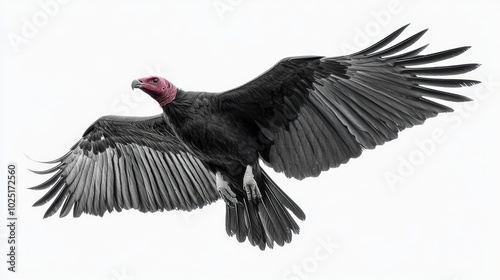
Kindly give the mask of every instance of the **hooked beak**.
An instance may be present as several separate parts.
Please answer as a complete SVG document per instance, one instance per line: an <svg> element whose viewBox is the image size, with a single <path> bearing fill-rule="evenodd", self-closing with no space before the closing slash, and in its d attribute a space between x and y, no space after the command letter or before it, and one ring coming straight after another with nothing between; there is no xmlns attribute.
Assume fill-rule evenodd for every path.
<svg viewBox="0 0 500 280"><path fill-rule="evenodd" d="M131 85L132 89L133 89L140 88L138 89L142 88L142 84L139 80L135 79L137 80L133 80Z"/></svg>

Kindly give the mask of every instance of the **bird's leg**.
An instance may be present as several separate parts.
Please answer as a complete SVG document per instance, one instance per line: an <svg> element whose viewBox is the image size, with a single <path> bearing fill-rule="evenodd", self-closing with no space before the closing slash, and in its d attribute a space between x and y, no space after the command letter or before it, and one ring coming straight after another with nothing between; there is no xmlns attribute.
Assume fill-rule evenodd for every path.
<svg viewBox="0 0 500 280"><path fill-rule="evenodd" d="M258 202L261 200L262 196L258 187L257 183L254 178L252 166L248 165L245 172L243 179L243 187L246 192L248 200L256 202Z"/></svg>
<svg viewBox="0 0 500 280"><path fill-rule="evenodd" d="M219 193L225 202L225 203L231 207L234 207L238 202L236 198L236 194L232 191L228 183L223 178L220 172L218 170L216 173L216 186Z"/></svg>

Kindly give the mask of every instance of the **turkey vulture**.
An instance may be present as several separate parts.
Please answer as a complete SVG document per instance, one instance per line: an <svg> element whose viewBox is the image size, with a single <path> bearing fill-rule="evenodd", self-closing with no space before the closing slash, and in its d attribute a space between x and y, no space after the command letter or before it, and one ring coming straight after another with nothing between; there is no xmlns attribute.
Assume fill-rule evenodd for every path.
<svg viewBox="0 0 500 280"><path fill-rule="evenodd" d="M285 58L260 76L237 88L218 93L186 91L178 88L164 78L155 76L138 79L132 82L132 88L144 91L159 103L163 110L162 114L149 117L104 116L95 121L84 133L82 137L64 156L49 162L58 165L45 171L33 171L40 174L55 173L49 180L31 189L51 189L33 205L40 206L54 199L43 217L49 217L61 209L60 216L64 218L73 208L73 216L78 217L83 213L102 216L106 212L131 208L146 212L169 210L191 210L203 207L222 198L226 205L226 231L229 236L235 236L239 242L248 241L262 250L291 242L292 233L299 233L299 227L291 214L301 220L305 220L305 214L289 196L281 190L259 164L260 160L278 172L297 179L315 176L359 156L364 149L370 149L396 138L400 130L420 124L442 112L452 112L451 108L431 100L435 99L459 102L472 100L466 97L428 87L453 87L470 86L480 82L472 80L428 77L466 73L476 68L479 64L465 64L449 66L417 66L449 59L466 51L470 47L462 47L424 55L418 55L426 46L408 50L427 30L422 31L396 44L388 45L404 31L404 26L377 43L359 52L340 57L306 56Z"/></svg>

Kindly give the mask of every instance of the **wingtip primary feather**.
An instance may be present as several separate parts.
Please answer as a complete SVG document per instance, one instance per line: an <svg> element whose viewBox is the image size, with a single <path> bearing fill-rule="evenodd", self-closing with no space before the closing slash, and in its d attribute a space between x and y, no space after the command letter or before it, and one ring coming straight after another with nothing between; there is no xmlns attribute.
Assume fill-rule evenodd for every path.
<svg viewBox="0 0 500 280"><path fill-rule="evenodd" d="M50 217L56 212L52 213L48 212L50 211L46 211L43 217L43 219L45 219Z"/></svg>
<svg viewBox="0 0 500 280"><path fill-rule="evenodd" d="M42 190L47 188L54 184L61 174L62 172L62 170L60 170L52 176L52 177L38 185L31 187L27 188L29 189L34 190Z"/></svg>
<svg viewBox="0 0 500 280"><path fill-rule="evenodd" d="M350 56L366 55L376 51L384 47L389 44L394 40L406 29L409 24L407 24L393 32L381 40L366 48L358 52L351 54Z"/></svg>
<svg viewBox="0 0 500 280"><path fill-rule="evenodd" d="M27 169L30 171L36 174L41 174L41 175L45 174L49 174L55 172L63 167L64 164L62 162L57 165L53 167L46 170L37 170Z"/></svg>
<svg viewBox="0 0 500 280"><path fill-rule="evenodd" d="M481 83L481 81L475 80L462 80L462 86L464 87L468 87L476 85Z"/></svg>
<svg viewBox="0 0 500 280"><path fill-rule="evenodd" d="M36 201L32 206L33 207L37 207L41 206L45 204L46 203L40 200Z"/></svg>
<svg viewBox="0 0 500 280"><path fill-rule="evenodd" d="M475 101L471 98L466 96L461 96L464 98L461 100L457 102L468 102Z"/></svg>
<svg viewBox="0 0 500 280"><path fill-rule="evenodd" d="M428 64L435 62L446 60L459 55L466 51L471 47L466 46L464 47L460 47L434 53L423 55L406 57L397 59L395 63L396 65L407 66L415 65Z"/></svg>
<svg viewBox="0 0 500 280"><path fill-rule="evenodd" d="M72 151L71 150L67 152L67 153L60 157L54 160L48 161L39 161L35 160L30 157L24 152L23 153L26 157L27 158L32 161L39 163L48 164L58 163L62 161L68 156L70 155Z"/></svg>
<svg viewBox="0 0 500 280"><path fill-rule="evenodd" d="M425 67L405 67L399 72L413 74L419 76L423 75L424 76L437 76L452 75L463 74L472 71L476 69L481 65L478 64L471 63L469 64L463 64L447 66L429 67L423 66Z"/></svg>
<svg viewBox="0 0 500 280"><path fill-rule="evenodd" d="M398 29L394 32L393 33L399 32L400 33L404 31L411 23L408 23L404 25Z"/></svg>
<svg viewBox="0 0 500 280"><path fill-rule="evenodd" d="M374 53L368 54L367 57L386 57L392 55L408 48L415 43L426 33L428 29L425 29L413 35L394 45L387 48ZM419 52L417 48L416 52Z"/></svg>

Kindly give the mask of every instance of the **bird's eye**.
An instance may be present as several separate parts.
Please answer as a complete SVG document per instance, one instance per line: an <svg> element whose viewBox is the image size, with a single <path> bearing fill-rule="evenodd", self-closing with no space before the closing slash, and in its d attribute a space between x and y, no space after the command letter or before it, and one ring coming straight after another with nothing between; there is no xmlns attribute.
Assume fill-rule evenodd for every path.
<svg viewBox="0 0 500 280"><path fill-rule="evenodd" d="M154 78L152 79L153 83L158 83L159 79L158 78Z"/></svg>

